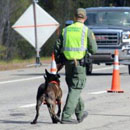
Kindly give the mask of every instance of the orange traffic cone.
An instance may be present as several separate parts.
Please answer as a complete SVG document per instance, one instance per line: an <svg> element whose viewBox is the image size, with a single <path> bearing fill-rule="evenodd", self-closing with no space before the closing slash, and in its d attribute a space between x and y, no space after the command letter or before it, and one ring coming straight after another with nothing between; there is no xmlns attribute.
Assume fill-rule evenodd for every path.
<svg viewBox="0 0 130 130"><path fill-rule="evenodd" d="M112 81L112 85L111 90L106 91L109 92L118 93L122 93L125 91L121 90L120 89L120 78L119 65L119 60L118 56L119 58L119 54L118 50L115 50L115 55L114 59L113 72Z"/></svg>
<svg viewBox="0 0 130 130"><path fill-rule="evenodd" d="M52 57L51 66L50 70L51 74L56 74L57 72L57 66L56 65L54 53L52 53Z"/></svg>

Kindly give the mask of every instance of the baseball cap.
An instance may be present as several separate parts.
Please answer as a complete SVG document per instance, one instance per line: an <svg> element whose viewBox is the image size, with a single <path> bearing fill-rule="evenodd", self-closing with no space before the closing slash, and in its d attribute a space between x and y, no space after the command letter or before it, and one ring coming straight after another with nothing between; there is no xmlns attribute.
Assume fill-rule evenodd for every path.
<svg viewBox="0 0 130 130"><path fill-rule="evenodd" d="M86 16L86 10L83 8L78 8L76 11L76 12L75 16L79 18L85 18Z"/></svg>

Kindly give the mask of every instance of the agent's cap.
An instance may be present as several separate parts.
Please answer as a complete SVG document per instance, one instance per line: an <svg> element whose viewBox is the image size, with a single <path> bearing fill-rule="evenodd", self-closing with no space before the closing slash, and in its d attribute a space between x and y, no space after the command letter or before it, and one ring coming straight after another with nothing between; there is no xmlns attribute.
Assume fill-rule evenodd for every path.
<svg viewBox="0 0 130 130"><path fill-rule="evenodd" d="M83 8L78 8L76 11L75 16L78 18L86 18L86 16L87 14L85 9Z"/></svg>

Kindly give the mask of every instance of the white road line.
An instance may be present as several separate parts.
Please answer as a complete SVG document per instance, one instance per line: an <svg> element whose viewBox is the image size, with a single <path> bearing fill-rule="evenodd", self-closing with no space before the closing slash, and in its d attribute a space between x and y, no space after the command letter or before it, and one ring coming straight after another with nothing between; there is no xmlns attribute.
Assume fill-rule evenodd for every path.
<svg viewBox="0 0 130 130"><path fill-rule="evenodd" d="M43 76L38 76L40 77L34 77L21 79L13 80L6 81L2 81L1 80L0 85L3 84L12 83L17 82L26 81L38 79L43 78ZM93 69L93 71L97 71L104 70L112 69L114 67L112 66L108 67L101 68L95 69ZM126 67L124 66L120 66L120 68L122 67Z"/></svg>
<svg viewBox="0 0 130 130"><path fill-rule="evenodd" d="M93 95L100 94L107 93L107 91L99 91L95 92L91 92L87 94L95 94Z"/></svg>
<svg viewBox="0 0 130 130"><path fill-rule="evenodd" d="M35 102L34 104L29 104L18 107L20 108L27 108L36 106Z"/></svg>
<svg viewBox="0 0 130 130"><path fill-rule="evenodd" d="M107 67L101 68L93 69L93 71L97 71L104 70L113 69L113 66L109 66L111 67ZM120 65L119 67L121 68L126 66Z"/></svg>
<svg viewBox="0 0 130 130"><path fill-rule="evenodd" d="M28 104L21 106L18 107L20 108L28 108L36 106L36 104L34 103L32 104ZM95 92L91 92L87 94L96 95L97 93L97 95L105 93L107 93L107 91L99 91Z"/></svg>
<svg viewBox="0 0 130 130"><path fill-rule="evenodd" d="M104 70L112 69L114 67L112 66L108 67L101 68L93 69L93 71L97 71Z"/></svg>
<svg viewBox="0 0 130 130"><path fill-rule="evenodd" d="M34 77L21 79L13 80L8 81L4 81L0 82L0 84L4 84L17 82L26 81L38 79L43 78L43 76L38 76L40 77Z"/></svg>

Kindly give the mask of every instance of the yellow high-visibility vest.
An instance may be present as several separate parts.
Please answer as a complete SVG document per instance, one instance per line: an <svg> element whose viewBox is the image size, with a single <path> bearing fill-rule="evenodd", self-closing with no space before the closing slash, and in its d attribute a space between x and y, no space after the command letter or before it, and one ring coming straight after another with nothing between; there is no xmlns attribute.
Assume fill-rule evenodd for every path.
<svg viewBox="0 0 130 130"><path fill-rule="evenodd" d="M63 52L66 58L66 59L71 60L77 59L81 59L85 56L87 49L87 40L88 30L87 25L86 27L83 23L77 22L63 29L63 34L62 32L63 38Z"/></svg>

